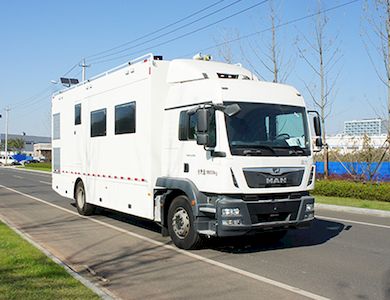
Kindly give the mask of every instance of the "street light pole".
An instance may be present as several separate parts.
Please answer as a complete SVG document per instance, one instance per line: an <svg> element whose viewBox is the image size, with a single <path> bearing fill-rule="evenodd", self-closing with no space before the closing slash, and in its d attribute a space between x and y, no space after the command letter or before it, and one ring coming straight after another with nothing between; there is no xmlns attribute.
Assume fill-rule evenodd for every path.
<svg viewBox="0 0 390 300"><path fill-rule="evenodd" d="M6 109L5 107L5 112L6 112L5 116L6 120L5 119L6 124L5 137L5 165L7 165L8 155L8 122L9 116L8 116L10 109L8 106Z"/></svg>

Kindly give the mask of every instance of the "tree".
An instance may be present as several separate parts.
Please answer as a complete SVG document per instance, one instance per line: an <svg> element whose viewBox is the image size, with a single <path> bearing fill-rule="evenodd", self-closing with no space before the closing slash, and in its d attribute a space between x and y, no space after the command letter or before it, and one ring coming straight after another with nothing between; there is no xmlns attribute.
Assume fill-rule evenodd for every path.
<svg viewBox="0 0 390 300"><path fill-rule="evenodd" d="M222 42L216 38L214 38L215 43L218 44L218 50L217 48L219 58L223 61L230 64L234 63L235 59L236 59L231 44L230 40L239 40L239 33L237 29L223 29L220 34L222 41Z"/></svg>
<svg viewBox="0 0 390 300"><path fill-rule="evenodd" d="M240 42L236 48L237 52L241 52L241 59L244 60L251 70L260 79L265 81L268 76L265 74L271 74L273 82L285 82L291 70L291 58L286 62L283 57L283 52L278 40L278 28L280 24L280 19L278 16L278 8L275 9L275 1L271 0L269 3L269 26L270 35L262 35L258 34L256 39L250 40L244 45ZM232 46L232 42L236 42L240 40L240 32L236 29L226 29L220 34L218 39L214 39L218 47L218 56L224 61L228 63L233 63L238 57ZM260 70L260 69L264 70L264 74Z"/></svg>
<svg viewBox="0 0 390 300"><path fill-rule="evenodd" d="M9 139L8 142L8 147L13 150L15 150L20 153L22 149L23 149L25 145L25 141L21 138L17 138L13 139Z"/></svg>
<svg viewBox="0 0 390 300"><path fill-rule="evenodd" d="M380 81L386 86L387 90L387 140L384 146L385 149L382 154L378 162L378 165L374 172L373 177L375 176L375 173L383 161L386 157L386 153L390 150L390 0L374 0L372 1L366 1L364 10L365 12L365 16L371 32L370 35L365 29L363 32L363 41L369 58ZM375 53L379 58L380 63L378 64L374 58Z"/></svg>
<svg viewBox="0 0 390 300"><path fill-rule="evenodd" d="M300 35L307 46L308 50L300 47L301 43L297 43L298 52L300 56L314 73L315 83L309 83L304 80L304 84L310 96L315 107L319 110L322 128L322 138L324 145L324 167L325 177L329 176L328 155L328 148L326 142L326 120L330 113L331 109L331 104L333 103L332 96L334 96L334 91L339 74L339 72L335 74L334 69L341 57L340 51L336 44L337 40L337 36L332 39L327 37L327 27L329 23L329 19L321 9L321 1L318 1L317 12L317 17L315 22L313 39L310 39L303 34Z"/></svg>
<svg viewBox="0 0 390 300"><path fill-rule="evenodd" d="M388 142L390 142L390 0L372 0L370 1L366 1L364 9L365 17L369 26L369 33L364 27L363 29L362 38L369 58L379 79L387 88L387 117L388 121L387 125L388 137ZM373 55L379 56L379 60L375 59Z"/></svg>
<svg viewBox="0 0 390 300"><path fill-rule="evenodd" d="M285 61L283 55L279 42L278 35L278 28L280 24L280 19L278 15L279 8L275 8L275 1L269 1L269 15L270 27L269 29L271 33L269 37L269 40L262 45L256 40L250 43L250 47L256 59L259 61L266 71L272 75L272 81L276 83L279 82L286 82L291 69L291 60Z"/></svg>

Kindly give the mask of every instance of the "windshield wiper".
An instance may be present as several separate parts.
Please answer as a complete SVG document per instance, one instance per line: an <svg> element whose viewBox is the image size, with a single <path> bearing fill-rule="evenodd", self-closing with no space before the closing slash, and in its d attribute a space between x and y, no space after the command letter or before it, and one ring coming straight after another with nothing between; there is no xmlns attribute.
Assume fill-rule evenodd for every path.
<svg viewBox="0 0 390 300"><path fill-rule="evenodd" d="M241 152L246 156L251 156L262 155L263 151L262 153L262 150L258 149L246 149Z"/></svg>
<svg viewBox="0 0 390 300"><path fill-rule="evenodd" d="M290 150L290 154L306 154L307 151L306 148L302 148L299 146L294 145L292 146L284 146L274 147L277 148Z"/></svg>
<svg viewBox="0 0 390 300"><path fill-rule="evenodd" d="M238 146L233 146L235 150L241 150L242 148L242 153L245 155L249 156L254 155L262 155L263 153L262 149L268 150L274 154L276 154L275 150L271 147L266 145L242 145Z"/></svg>

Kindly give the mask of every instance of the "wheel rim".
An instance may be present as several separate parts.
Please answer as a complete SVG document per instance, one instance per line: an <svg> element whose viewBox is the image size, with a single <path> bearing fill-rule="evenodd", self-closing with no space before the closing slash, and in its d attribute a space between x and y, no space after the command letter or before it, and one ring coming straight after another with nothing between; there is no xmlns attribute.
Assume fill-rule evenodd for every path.
<svg viewBox="0 0 390 300"><path fill-rule="evenodd" d="M178 238L183 239L187 236L190 230L190 221L189 216L187 212L184 208L180 207L176 210L176 211L172 218L172 227L175 233Z"/></svg>
<svg viewBox="0 0 390 300"><path fill-rule="evenodd" d="M85 200L84 196L85 197L83 189L79 189L77 193L77 197L76 198L78 207L82 209L84 206Z"/></svg>

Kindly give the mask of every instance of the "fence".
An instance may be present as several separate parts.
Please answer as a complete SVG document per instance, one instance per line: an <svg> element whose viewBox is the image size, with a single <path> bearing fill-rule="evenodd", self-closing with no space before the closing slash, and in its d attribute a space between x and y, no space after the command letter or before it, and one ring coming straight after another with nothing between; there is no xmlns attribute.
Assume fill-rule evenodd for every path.
<svg viewBox="0 0 390 300"><path fill-rule="evenodd" d="M367 168L367 163L361 162L342 162L344 163L336 162L329 162L329 174L338 176L349 175L348 171L355 175L362 175L367 178L369 178L369 171L372 172L374 171L378 164L379 163L372 163L369 170L368 166ZM373 180L382 181L390 181L390 162L382 162ZM316 173L323 175L324 173L324 162L316 162Z"/></svg>

